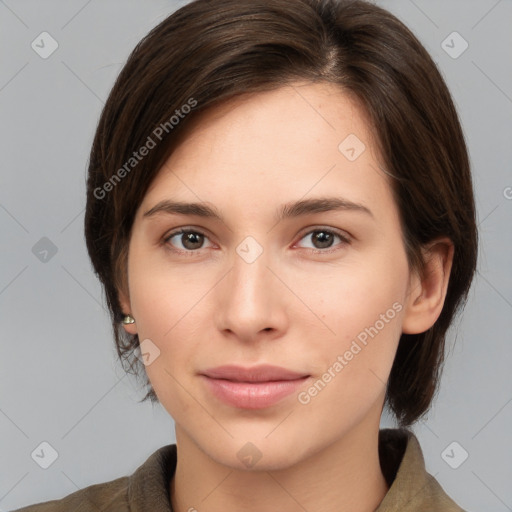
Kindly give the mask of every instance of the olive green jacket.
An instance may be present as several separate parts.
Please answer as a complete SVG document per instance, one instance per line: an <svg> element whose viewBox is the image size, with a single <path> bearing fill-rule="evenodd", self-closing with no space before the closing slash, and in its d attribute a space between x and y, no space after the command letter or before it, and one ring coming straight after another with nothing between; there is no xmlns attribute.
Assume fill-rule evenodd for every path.
<svg viewBox="0 0 512 512"><path fill-rule="evenodd" d="M107 482L89 486L58 500L49 501L18 509L14 512L172 512L169 491L169 484L176 468L177 457L176 444L164 446L153 453L132 475L123 477ZM404 429L382 429L379 434L379 454L382 470L390 488L376 512L464 512L444 491L438 482L426 471L423 455L417 439L411 431Z"/></svg>

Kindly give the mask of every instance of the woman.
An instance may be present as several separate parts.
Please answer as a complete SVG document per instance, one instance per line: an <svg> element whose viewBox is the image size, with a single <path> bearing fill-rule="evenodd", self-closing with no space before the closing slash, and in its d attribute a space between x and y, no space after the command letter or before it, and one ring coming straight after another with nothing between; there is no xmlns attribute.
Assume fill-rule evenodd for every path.
<svg viewBox="0 0 512 512"><path fill-rule="evenodd" d="M88 487L59 500L20 509L26 511L102 510L131 511L341 511L462 511L426 471L419 443L408 427L428 411L438 385L446 331L463 304L475 273L477 246L474 200L466 145L449 91L430 56L409 30L389 12L364 1L306 0L195 0L168 17L137 45L114 85L98 125L90 157L85 224L87 246L94 268L104 287L113 322L117 351L129 370L146 375L147 399L160 402L175 421L176 443L159 449L131 476ZM400 428L378 430L384 405L395 414Z"/></svg>

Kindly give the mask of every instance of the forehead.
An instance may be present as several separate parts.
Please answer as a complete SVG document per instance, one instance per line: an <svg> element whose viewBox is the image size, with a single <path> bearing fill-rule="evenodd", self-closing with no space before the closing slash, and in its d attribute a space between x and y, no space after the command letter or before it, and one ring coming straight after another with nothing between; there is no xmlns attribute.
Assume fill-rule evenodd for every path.
<svg viewBox="0 0 512 512"><path fill-rule="evenodd" d="M380 197L389 193L389 184L382 170L373 139L374 133L364 110L357 101L333 84L293 84L275 90L241 95L197 114L175 140L173 152L149 188L143 203L146 206L171 194L184 200L217 202L228 197L235 206L238 195L246 208L256 209L276 201L295 200L308 194L329 195L337 192L355 202L378 201ZM254 204L246 203L253 196Z"/></svg>
<svg viewBox="0 0 512 512"><path fill-rule="evenodd" d="M273 155L283 152L292 144L300 139L311 142L331 135L335 141L349 129L369 146L375 146L373 139L374 133L369 117L362 103L356 96L345 91L335 84L320 82L315 84L309 83L297 83L288 85L269 91L242 94L194 114L172 143L174 150L173 161L177 160L185 149L190 149L191 144L200 145L205 141L218 143L210 149L213 155L218 150L224 152L225 147L231 145L230 156L236 156L237 147L233 144L245 137L248 147L254 146L259 142L265 143L266 152L274 149ZM282 137L275 137L277 132L281 132ZM295 147L294 153L298 153L299 148Z"/></svg>

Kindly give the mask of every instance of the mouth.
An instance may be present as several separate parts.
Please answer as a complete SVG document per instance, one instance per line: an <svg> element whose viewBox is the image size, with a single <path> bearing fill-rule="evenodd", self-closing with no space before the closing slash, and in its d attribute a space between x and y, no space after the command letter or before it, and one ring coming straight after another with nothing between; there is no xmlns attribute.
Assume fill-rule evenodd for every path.
<svg viewBox="0 0 512 512"><path fill-rule="evenodd" d="M229 366L219 367L205 371L200 376L209 392L216 398L225 404L238 408L247 409L263 409L279 403L286 397L297 391L311 376L282 368L266 365L262 365L248 369L237 366Z"/></svg>
<svg viewBox="0 0 512 512"><path fill-rule="evenodd" d="M236 365L225 365L206 370L201 374L207 377L214 379L221 379L236 382L254 383L263 382L278 382L295 380L311 376L307 374L276 366L270 365L260 365L248 368Z"/></svg>

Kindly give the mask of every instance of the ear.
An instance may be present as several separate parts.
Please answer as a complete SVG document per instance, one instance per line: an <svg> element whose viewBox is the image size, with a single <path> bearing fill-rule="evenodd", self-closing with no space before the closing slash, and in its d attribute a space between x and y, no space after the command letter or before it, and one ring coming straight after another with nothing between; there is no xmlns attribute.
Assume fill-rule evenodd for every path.
<svg viewBox="0 0 512 512"><path fill-rule="evenodd" d="M133 316L131 305L128 294L123 291L119 291L119 300L121 308L124 314L130 314ZM131 324L122 324L126 332L133 335L137 334L137 330L136 323Z"/></svg>
<svg viewBox="0 0 512 512"><path fill-rule="evenodd" d="M453 261L454 247L452 241L447 238L439 238L428 244L422 249L425 261L425 268L424 277L419 276L416 272L410 278L402 325L402 332L406 334L418 334L426 331L433 326L441 313L445 299Z"/></svg>

